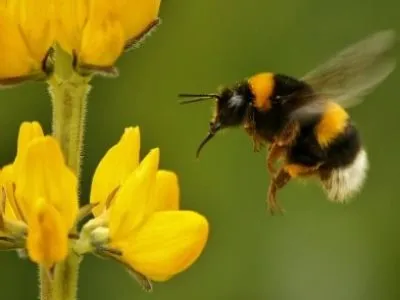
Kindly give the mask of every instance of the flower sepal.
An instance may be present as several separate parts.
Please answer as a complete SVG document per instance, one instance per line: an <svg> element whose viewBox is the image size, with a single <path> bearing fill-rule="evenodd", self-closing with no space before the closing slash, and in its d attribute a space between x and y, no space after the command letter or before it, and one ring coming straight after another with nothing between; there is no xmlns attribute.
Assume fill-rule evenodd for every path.
<svg viewBox="0 0 400 300"><path fill-rule="evenodd" d="M15 220L9 219L3 216L3 226L0 230L2 232L12 237L16 240L23 240L26 238L28 230L27 225L23 222L19 220Z"/></svg>
<svg viewBox="0 0 400 300"><path fill-rule="evenodd" d="M78 56L74 50L73 52L73 63L72 67L76 73L83 77L92 77L95 75L99 75L105 77L115 78L119 76L119 72L117 68L114 66L103 66L87 64L84 63L79 61Z"/></svg>
<svg viewBox="0 0 400 300"><path fill-rule="evenodd" d="M90 203L85 205L81 207L80 208L78 214L76 218L75 225L74 227L77 227L78 223L79 223L84 219L90 215L92 214L92 209L93 209L99 204L97 203Z"/></svg>
<svg viewBox="0 0 400 300"><path fill-rule="evenodd" d="M161 19L160 18L156 18L156 19L145 27L142 32L137 35L133 37L128 39L124 46L124 52L128 52L137 48L141 46L147 38L151 36L156 29L158 28L161 23Z"/></svg>
<svg viewBox="0 0 400 300"><path fill-rule="evenodd" d="M7 251L14 250L25 249L27 233L28 228L27 228L26 224L18 220L12 220L5 217L3 212L1 215L0 239L0 251Z"/></svg>
<svg viewBox="0 0 400 300"><path fill-rule="evenodd" d="M118 250L111 248L103 247L99 247L92 253L100 258L105 259L110 259L122 266L128 273L141 287L144 291L148 292L152 292L153 288L152 281L143 274L139 272L134 269L122 259L122 253Z"/></svg>
<svg viewBox="0 0 400 300"><path fill-rule="evenodd" d="M2 198L0 205L1 205L0 218L0 251L3 250L13 250L24 249L25 247L26 238L28 229L25 223L17 219L11 219L6 216L6 194L3 188Z"/></svg>
<svg viewBox="0 0 400 300"><path fill-rule="evenodd" d="M78 237L73 245L73 250L76 254L81 255L94 252L97 247L99 247L108 242L108 228L107 230L108 218L106 213L90 220L83 225Z"/></svg>
<svg viewBox="0 0 400 300"><path fill-rule="evenodd" d="M8 236L0 236L0 251L12 251L22 249L24 248L24 243L22 240L18 240L12 237Z"/></svg>
<svg viewBox="0 0 400 300"><path fill-rule="evenodd" d="M123 253L118 249L110 247L109 244L110 240L109 235L109 229L107 228L108 222L108 213L104 213L100 216L90 220L83 226L78 240L73 245L73 250L76 254L81 255L91 253L96 256L103 259L110 259L121 265L138 283L144 291L151 292L152 290L152 283L146 276L138 272L125 262L123 261L122 257Z"/></svg>

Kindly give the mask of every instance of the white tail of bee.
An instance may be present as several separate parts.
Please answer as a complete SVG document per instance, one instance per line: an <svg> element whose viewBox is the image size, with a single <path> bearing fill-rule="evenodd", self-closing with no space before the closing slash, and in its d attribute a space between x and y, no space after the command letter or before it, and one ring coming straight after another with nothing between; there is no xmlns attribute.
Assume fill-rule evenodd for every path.
<svg viewBox="0 0 400 300"><path fill-rule="evenodd" d="M348 166L336 169L333 170L328 178L323 180L322 183L324 188L327 193L329 199L334 202L345 203L358 192L362 187L365 181L369 165L367 154L365 150L361 149L352 163Z"/></svg>

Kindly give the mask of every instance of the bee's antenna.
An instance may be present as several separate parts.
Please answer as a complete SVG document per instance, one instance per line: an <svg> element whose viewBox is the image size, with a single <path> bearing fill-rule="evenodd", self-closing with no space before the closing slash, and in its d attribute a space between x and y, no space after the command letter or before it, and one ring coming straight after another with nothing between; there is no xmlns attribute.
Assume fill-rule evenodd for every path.
<svg viewBox="0 0 400 300"><path fill-rule="evenodd" d="M220 99L220 96L217 94L188 94L182 93L184 94L179 94L178 97L185 98L195 98L181 101L180 104L187 104L191 103L200 102L207 100L216 99Z"/></svg>

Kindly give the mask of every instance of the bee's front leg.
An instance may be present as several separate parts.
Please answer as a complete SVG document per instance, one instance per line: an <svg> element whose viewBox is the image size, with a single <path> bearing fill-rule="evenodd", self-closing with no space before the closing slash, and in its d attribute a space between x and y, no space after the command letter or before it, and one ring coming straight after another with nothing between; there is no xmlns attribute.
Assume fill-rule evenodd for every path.
<svg viewBox="0 0 400 300"><path fill-rule="evenodd" d="M263 139L257 132L255 117L254 115L255 111L254 107L250 106L249 106L244 124L244 128L247 133L251 138L252 136L253 144L253 151L258 153L261 149L264 143Z"/></svg>
<svg viewBox="0 0 400 300"><path fill-rule="evenodd" d="M261 150L262 144L262 139L257 135L254 123L248 122L244 124L244 128L247 134L252 138L253 142L253 150L254 152L258 152Z"/></svg>

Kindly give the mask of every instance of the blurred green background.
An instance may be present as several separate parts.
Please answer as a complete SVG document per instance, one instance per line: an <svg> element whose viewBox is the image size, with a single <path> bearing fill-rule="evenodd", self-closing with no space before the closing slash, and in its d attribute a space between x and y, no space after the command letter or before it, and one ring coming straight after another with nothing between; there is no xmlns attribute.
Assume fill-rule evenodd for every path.
<svg viewBox="0 0 400 300"><path fill-rule="evenodd" d="M123 56L118 63L122 75L116 80L96 78L90 98L86 135L83 187L83 198L87 199L93 170L105 151L119 139L124 127L137 124L141 126L143 154L155 146L161 147L162 167L176 171L180 178L183 208L196 210L207 216L211 225L210 239L203 255L190 269L166 283L156 284L153 294L145 294L125 271L113 263L88 256L82 264L79 294L80 300L137 299L199 299L350 300L400 299L400 231L398 179L400 141L398 127L400 107L398 85L400 73L397 69L362 105L352 109L351 113L361 132L370 158L371 168L367 183L361 194L349 206L329 203L317 184L293 182L278 195L287 212L284 217L270 217L266 212L265 200L269 178L265 168L265 151L254 155L251 141L242 130L232 130L214 139L205 149L200 160L195 159L195 148L207 132L211 102L188 106L178 106L178 92L212 92L221 84L228 84L261 71L273 71L300 76L342 48L380 29L393 28L400 30L399 3L394 0L338 0L334 1L298 0L263 1L259 0L193 1L164 0L161 9L162 26L140 48ZM25 120L39 120L50 133L51 107L44 84L28 84L18 88L1 91L0 127L2 131L0 157L2 165L13 159L19 123ZM33 299L37 294L36 269L34 265L18 258L15 253L1 253L0 287L3 299Z"/></svg>

